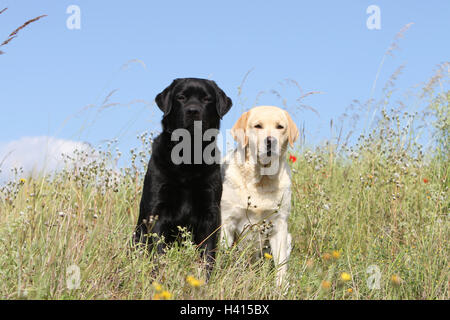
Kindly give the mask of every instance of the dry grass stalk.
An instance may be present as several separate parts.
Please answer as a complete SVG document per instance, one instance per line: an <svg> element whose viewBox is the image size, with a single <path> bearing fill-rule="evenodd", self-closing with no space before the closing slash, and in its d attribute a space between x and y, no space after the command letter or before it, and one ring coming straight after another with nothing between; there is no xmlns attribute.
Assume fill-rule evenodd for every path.
<svg viewBox="0 0 450 320"><path fill-rule="evenodd" d="M37 17L36 17L27 21L19 27L12 32L5 41L4 40L2 44L0 44L0 47L7 45L10 42L15 38L16 38L20 30L21 30L30 24L41 19L42 18L48 16L46 15L42 15ZM1 14L7 10L7 8L4 8L4 9L0 11L0 15ZM0 50L0 55L3 54L4 54L4 52Z"/></svg>

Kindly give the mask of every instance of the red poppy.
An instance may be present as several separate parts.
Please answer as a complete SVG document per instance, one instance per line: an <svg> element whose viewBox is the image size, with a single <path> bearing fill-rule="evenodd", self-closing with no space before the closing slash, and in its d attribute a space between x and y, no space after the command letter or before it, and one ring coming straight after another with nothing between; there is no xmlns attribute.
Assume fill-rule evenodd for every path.
<svg viewBox="0 0 450 320"><path fill-rule="evenodd" d="M424 183L428 183L430 181L426 178L424 178L423 181Z"/></svg>
<svg viewBox="0 0 450 320"><path fill-rule="evenodd" d="M295 156L291 155L290 154L289 159L292 163L295 163L297 159Z"/></svg>

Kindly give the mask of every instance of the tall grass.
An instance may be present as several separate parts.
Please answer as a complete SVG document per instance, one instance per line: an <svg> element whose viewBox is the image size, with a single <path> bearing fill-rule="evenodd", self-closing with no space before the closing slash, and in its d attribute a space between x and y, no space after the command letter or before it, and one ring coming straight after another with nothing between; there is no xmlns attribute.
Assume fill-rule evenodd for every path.
<svg viewBox="0 0 450 320"><path fill-rule="evenodd" d="M18 36L19 31L20 31L25 28L30 24L39 20L47 16L48 15L41 15L39 16L28 20L9 34L7 38L1 43L0 42L0 47L6 46L8 44L15 38ZM4 9L0 9L0 15L9 9L7 8L2 8ZM1 50L0 51L0 55L6 53Z"/></svg>
<svg viewBox="0 0 450 320"><path fill-rule="evenodd" d="M24 177L20 171L16 171L16 178L0 188L0 297L5 299L146 299L159 298L182 299L449 299L449 206L448 111L449 93L436 84L448 80L448 65L443 64L439 81L427 83L424 90L430 102L424 114L432 118L435 125L433 149L424 149L418 140L419 131L416 122L425 119L418 114L398 113L385 102L372 129L352 144L338 137L318 147L295 152L297 161L289 160L293 170L293 206L289 223L293 244L288 273L289 289L280 291L275 285L275 270L271 259L251 260L253 247L245 244L229 249L220 248L211 280L206 285L203 263L186 230L180 229L180 241L170 248L165 255L148 254L139 248L131 248L131 238L136 221L145 165L150 154L151 134L141 134L142 148L130 150L130 166L119 170L114 167L119 155L111 151L79 152L74 159L67 158L66 169L52 175L38 178ZM74 289L66 282L74 276L69 271L72 264L80 269L79 289Z"/></svg>
<svg viewBox="0 0 450 320"><path fill-rule="evenodd" d="M346 126L330 123L332 134L329 141L314 148L303 146L289 159L292 170L292 209L289 224L293 245L287 279L290 285L286 290L275 287L275 270L271 256L256 261L252 259L255 248L245 243L230 249L219 248L215 267L209 282L205 284L204 264L187 230L180 228L180 241L171 246L163 256L130 245L138 214L143 177L151 150L152 134L145 133L137 137L142 143L140 148L130 150L130 166L119 170L115 167L122 153L112 151L108 144L106 150L78 151L73 158L66 156L64 170L36 178L24 176L20 168L13 170L14 178L0 188L0 299L338 299L449 299L449 159L449 62L439 65L435 75L423 86L414 103L425 105L418 113L406 113L403 102L392 103L393 84L401 69L394 72L383 91L383 97L377 102L372 97L385 58L392 53L409 24L399 32L383 58L374 81L371 97L366 104L354 103L363 109L342 118L350 123ZM295 85L301 95L291 107L316 111L303 103L303 98L319 92L305 92L294 80L286 80L282 85ZM27 22L13 32L0 46L8 44L21 29L45 16L40 16ZM251 69L238 88L238 102L244 108L247 104L242 96L242 89ZM366 119L360 135L353 143L351 137L358 131L356 123L361 118ZM290 107L278 91L272 89L285 108ZM114 91L108 95L99 111L114 104L106 103ZM79 269L79 281L72 282L77 276L71 266ZM265 93L259 92L256 101Z"/></svg>

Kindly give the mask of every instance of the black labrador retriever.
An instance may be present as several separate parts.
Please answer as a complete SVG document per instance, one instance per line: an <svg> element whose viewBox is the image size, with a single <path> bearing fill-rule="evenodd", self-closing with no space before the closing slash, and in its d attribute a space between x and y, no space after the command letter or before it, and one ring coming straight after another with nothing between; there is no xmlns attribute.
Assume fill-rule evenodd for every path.
<svg viewBox="0 0 450 320"><path fill-rule="evenodd" d="M146 244L150 249L157 243L156 249L158 253L162 253L166 244L175 241L179 234L178 226L185 227L192 232L193 240L203 249L206 256L208 277L212 269L217 245L217 236L221 222L220 213L220 205L222 193L222 180L220 170L220 163L203 160L203 152L207 146L215 145L217 135L213 135L209 141L201 141L200 148L196 147L193 139L189 150L181 150L179 153L185 161L181 163L174 159L173 148L180 142L174 140L172 135L178 129L183 129L193 137L200 124L202 134L209 129L214 129L218 132L221 118L228 112L232 105L231 99L211 80L192 78L174 79L170 86L156 96L155 100L158 106L164 113L162 121L162 132L154 141L152 147L152 153L145 178L140 206L140 212L134 237L135 244ZM164 235L164 242L157 240ZM150 236L157 233L157 237ZM201 151L200 162L198 157Z"/></svg>

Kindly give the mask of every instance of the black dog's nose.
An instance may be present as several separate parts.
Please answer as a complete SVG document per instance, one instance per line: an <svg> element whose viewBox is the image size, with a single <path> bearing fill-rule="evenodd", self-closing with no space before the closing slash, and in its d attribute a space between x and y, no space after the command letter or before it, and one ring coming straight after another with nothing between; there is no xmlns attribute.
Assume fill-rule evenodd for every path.
<svg viewBox="0 0 450 320"><path fill-rule="evenodd" d="M200 112L198 108L194 107L188 107L186 111L187 115L192 116L198 116Z"/></svg>
<svg viewBox="0 0 450 320"><path fill-rule="evenodd" d="M277 139L271 136L268 136L265 140L266 145L269 147L273 145L276 145L277 140L275 140Z"/></svg>

